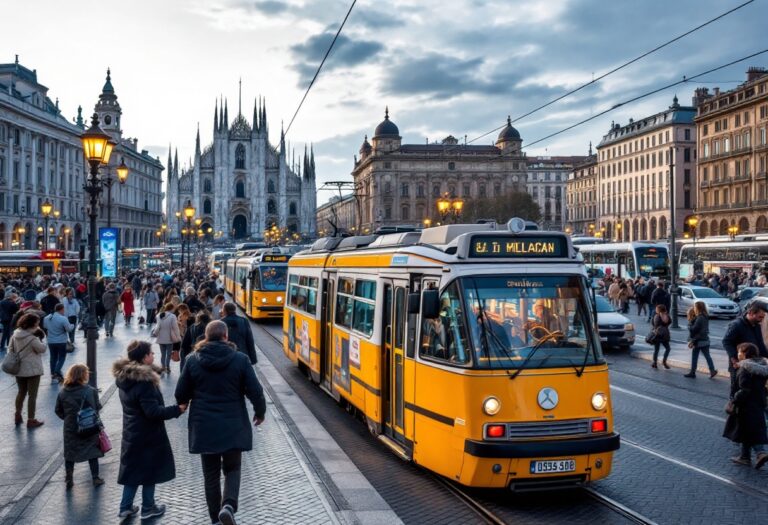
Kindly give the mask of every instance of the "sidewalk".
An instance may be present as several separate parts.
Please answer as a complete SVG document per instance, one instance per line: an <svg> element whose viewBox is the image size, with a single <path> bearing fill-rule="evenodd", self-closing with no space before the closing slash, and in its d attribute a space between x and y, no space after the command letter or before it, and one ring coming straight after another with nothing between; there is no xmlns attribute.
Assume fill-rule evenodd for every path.
<svg viewBox="0 0 768 525"><path fill-rule="evenodd" d="M75 489L65 490L60 424L55 416L45 413L47 430L45 451L34 455L34 467L7 492L0 492L5 498L1 517L4 524L68 524L89 525L116 523L122 487L116 483L122 422L121 408L112 377L107 372L132 337L149 338L148 330L133 327L116 326L114 341L100 339L99 385L103 388L102 397L107 398L101 415L115 448L101 460L101 475L107 483L95 490L91 485L87 463L75 465ZM264 386L268 409L265 423L254 429L254 450L243 455L240 508L237 514L239 523L295 524L300 523L327 524L371 522L389 523L398 520L391 511L369 517L343 509L329 496L327 474L320 474L313 468L296 440L275 398L275 390L264 379L264 374L259 370L268 360L262 354L257 370ZM186 416L165 423L174 452L177 472L176 480L157 486L156 500L167 505L167 515L150 522L160 524L205 524L209 522L204 496L200 458L188 453ZM9 424L0 423L0 435L3 445L2 475L12 477L18 465L23 465L30 457L11 436ZM173 403L173 393L178 375L178 366L174 363L172 376L161 379L161 388L167 404ZM5 401L15 388L10 388L5 379L0 388L0 399ZM68 360L68 365L85 357L84 344L79 344L81 352ZM40 407L53 402L56 394L53 390L44 402L41 391ZM25 428L19 434L27 437Z"/></svg>

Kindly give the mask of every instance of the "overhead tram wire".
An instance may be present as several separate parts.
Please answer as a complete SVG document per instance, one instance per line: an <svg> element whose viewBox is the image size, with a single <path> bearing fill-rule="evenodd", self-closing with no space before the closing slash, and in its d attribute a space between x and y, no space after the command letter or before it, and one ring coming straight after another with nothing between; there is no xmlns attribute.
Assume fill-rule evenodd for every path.
<svg viewBox="0 0 768 525"><path fill-rule="evenodd" d="M652 54L729 15L754 2L756 0L749 0L741 4L659 45L652 49L641 54L589 81L511 120L511 123L515 123L543 109L580 91L585 88L598 82L607 77ZM464 143L463 145L468 145L504 128L507 124L503 124L488 131ZM452 145L445 148L444 154L459 148L462 145ZM397 148L392 151L383 153L386 155L391 155L400 151L401 148Z"/></svg>
<svg viewBox="0 0 768 525"><path fill-rule="evenodd" d="M325 63L348 19L355 5L357 0L353 0L343 20L317 69L302 98L289 123L283 135L288 135L290 129L305 101L308 95L319 75Z"/></svg>

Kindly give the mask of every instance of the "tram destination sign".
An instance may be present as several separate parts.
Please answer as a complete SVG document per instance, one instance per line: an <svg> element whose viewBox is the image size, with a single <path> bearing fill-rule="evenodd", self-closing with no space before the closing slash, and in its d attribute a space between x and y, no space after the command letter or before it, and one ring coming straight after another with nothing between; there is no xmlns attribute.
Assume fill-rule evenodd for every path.
<svg viewBox="0 0 768 525"><path fill-rule="evenodd" d="M264 255L262 258L262 262L266 262L281 263L287 262L289 258L287 255Z"/></svg>
<svg viewBox="0 0 768 525"><path fill-rule="evenodd" d="M472 237L469 248L469 258L564 258L568 256L568 246L567 239L562 236L517 237L501 236L491 236L484 235Z"/></svg>

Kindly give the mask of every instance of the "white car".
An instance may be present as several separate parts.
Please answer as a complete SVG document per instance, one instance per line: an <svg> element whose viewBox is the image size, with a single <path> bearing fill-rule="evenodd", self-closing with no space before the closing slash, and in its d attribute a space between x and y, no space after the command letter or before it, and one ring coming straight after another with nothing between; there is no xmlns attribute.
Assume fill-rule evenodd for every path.
<svg viewBox="0 0 768 525"><path fill-rule="evenodd" d="M631 320L616 310L605 297L599 296L595 296L596 301L598 324L599 337L602 345L606 347L618 347L623 349L627 349L635 343L635 328Z"/></svg>
<svg viewBox="0 0 768 525"><path fill-rule="evenodd" d="M733 301L722 296L712 289L704 286L692 286L686 285L680 287L681 292L678 303L678 315L685 316L689 308L693 306L695 301L703 301L707 308L709 315L713 317L718 316L734 319L740 315L740 307Z"/></svg>

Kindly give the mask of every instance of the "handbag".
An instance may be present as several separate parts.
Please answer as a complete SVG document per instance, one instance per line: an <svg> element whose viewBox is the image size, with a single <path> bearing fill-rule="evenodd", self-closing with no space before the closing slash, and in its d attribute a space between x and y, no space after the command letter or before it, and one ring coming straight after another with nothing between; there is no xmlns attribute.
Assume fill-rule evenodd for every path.
<svg viewBox="0 0 768 525"><path fill-rule="evenodd" d="M645 338L645 342L648 344L655 344L657 337L655 330L648 333Z"/></svg>
<svg viewBox="0 0 768 525"><path fill-rule="evenodd" d="M170 358L171 358L171 361L175 362L179 362L180 360L180 351L178 350L172 350Z"/></svg>
<svg viewBox="0 0 768 525"><path fill-rule="evenodd" d="M27 348L26 345L23 350L16 352L8 352L1 365L2 370L10 375L14 375L18 374L21 368L22 361L21 357L21 353L25 351Z"/></svg>
<svg viewBox="0 0 768 525"><path fill-rule="evenodd" d="M82 437L87 437L99 433L102 428L101 422L98 413L95 408L90 406L86 407L85 404L89 390L87 388L83 396L76 420L77 422L77 434Z"/></svg>
<svg viewBox="0 0 768 525"><path fill-rule="evenodd" d="M75 347L73 343L69 341L67 341L66 346L66 352L69 353L73 353L75 349Z"/></svg>
<svg viewBox="0 0 768 525"><path fill-rule="evenodd" d="M98 445L101 452L105 454L111 450L112 446L111 441L105 429L102 428L99 433L99 440Z"/></svg>

